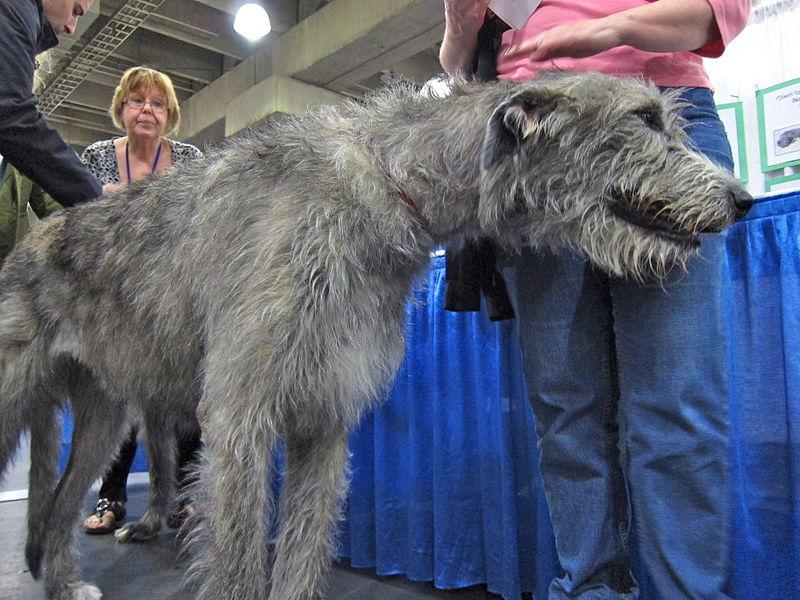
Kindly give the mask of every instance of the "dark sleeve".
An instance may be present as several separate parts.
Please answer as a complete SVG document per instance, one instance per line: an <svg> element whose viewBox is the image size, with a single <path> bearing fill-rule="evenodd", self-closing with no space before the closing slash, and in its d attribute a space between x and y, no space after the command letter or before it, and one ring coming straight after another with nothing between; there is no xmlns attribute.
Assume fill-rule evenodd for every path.
<svg viewBox="0 0 800 600"><path fill-rule="evenodd" d="M95 178L84 166L75 152L45 120L37 108L32 86L37 35L37 19L35 14L28 15L22 8L20 2L3 0L0 4L0 154L63 205L67 206L96 198L101 195L101 186Z"/></svg>

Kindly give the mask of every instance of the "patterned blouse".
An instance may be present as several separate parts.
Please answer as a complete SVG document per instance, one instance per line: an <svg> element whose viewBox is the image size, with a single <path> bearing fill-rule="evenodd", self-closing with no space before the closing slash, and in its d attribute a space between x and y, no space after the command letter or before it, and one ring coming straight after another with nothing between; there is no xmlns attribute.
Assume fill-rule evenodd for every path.
<svg viewBox="0 0 800 600"><path fill-rule="evenodd" d="M102 185L109 183L122 183L117 163L113 139L108 139L96 142L88 146L81 155L81 159ZM198 158L203 156L202 152L194 145L173 140L167 139L170 145L172 156L173 164L178 164L187 160Z"/></svg>

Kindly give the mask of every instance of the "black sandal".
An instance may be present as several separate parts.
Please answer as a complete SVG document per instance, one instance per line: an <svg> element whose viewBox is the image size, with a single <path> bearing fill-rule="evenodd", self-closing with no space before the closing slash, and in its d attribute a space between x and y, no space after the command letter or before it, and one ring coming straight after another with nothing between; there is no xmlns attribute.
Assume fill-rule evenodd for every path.
<svg viewBox="0 0 800 600"><path fill-rule="evenodd" d="M101 535L111 533L120 526L122 521L125 517L126 513L125 503L121 501L113 501L106 498L99 498L93 514L101 521L103 517L107 512L111 512L115 518L109 526L101 526L94 528L89 528L84 526L84 530L87 534L96 535Z"/></svg>

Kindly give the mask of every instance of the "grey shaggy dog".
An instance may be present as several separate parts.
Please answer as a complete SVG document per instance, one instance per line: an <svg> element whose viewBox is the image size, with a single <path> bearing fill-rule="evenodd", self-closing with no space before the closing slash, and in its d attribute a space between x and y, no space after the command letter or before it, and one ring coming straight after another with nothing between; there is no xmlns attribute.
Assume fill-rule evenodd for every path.
<svg viewBox="0 0 800 600"><path fill-rule="evenodd" d="M432 249L482 235L511 247L525 244L578 247L593 262L615 275L644 279L683 265L699 244L699 233L721 231L746 210L752 200L732 178L686 148L675 104L649 85L594 74L548 76L529 82L460 87L444 100L425 97L403 87L394 87L361 104L320 108L250 132L205 158L179 166L167 174L45 220L9 258L0 276L0 469L9 464L23 430L30 430L32 448L27 559L34 578L44 571L47 597L56 600L89 600L101 596L96 586L82 582L74 544L75 525L87 489L109 461L131 414L140 415L146 432L154 496L141 522L127 525L120 537L140 540L158 532L172 485L174 424L198 415L205 443L201 472L205 544L192 567L201 600L306 600L323 597L334 528L347 485L347 432L384 392L403 356L404 309L412 282L426 268ZM283 438L287 455L273 556L266 542L274 506L267 482L273 474L273 448ZM70 402L75 420L70 463L59 481L55 467L59 436L56 413Z"/></svg>

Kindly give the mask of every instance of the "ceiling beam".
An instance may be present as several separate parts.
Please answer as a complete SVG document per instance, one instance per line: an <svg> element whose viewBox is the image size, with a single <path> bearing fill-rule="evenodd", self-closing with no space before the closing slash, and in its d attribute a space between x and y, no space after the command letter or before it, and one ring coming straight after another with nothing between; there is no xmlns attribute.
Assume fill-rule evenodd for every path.
<svg viewBox="0 0 800 600"><path fill-rule="evenodd" d="M253 45L233 30L233 19L230 15L194 2L178 1L174 0L163 4L157 12L143 23L141 28L172 37L192 45L209 50L240 60L252 53Z"/></svg>
<svg viewBox="0 0 800 600"><path fill-rule="evenodd" d="M440 41L444 32L443 22L407 40L397 41L397 45L391 46L392 41L385 42L380 51L371 55L367 52L359 52L359 45L368 44L370 40L363 40L358 44L348 47L320 62L312 68L297 74L298 79L320 85L332 90L342 91L378 72L387 71L404 71L397 73L411 79L421 76L426 78L441 70L437 60L428 62L428 66L433 68L433 72L423 73L421 68L414 72L401 69L403 61ZM380 32L376 31L371 37L380 37Z"/></svg>
<svg viewBox="0 0 800 600"><path fill-rule="evenodd" d="M442 0L375 0L366 4L361 0L334 0L303 21L276 41L273 59L273 71L288 74L306 82L323 85L347 75L357 67L370 62L377 73L381 67L408 57L440 40L444 18ZM362 69L357 76L366 77L369 73Z"/></svg>
<svg viewBox="0 0 800 600"><path fill-rule="evenodd" d="M261 0L260 2L267 12L269 16L273 31L280 33L287 31L297 23L298 8L298 4L297 0ZM194 0L195 3L204 5L235 16L237 9L249 1L258 1L256 0Z"/></svg>
<svg viewBox="0 0 800 600"><path fill-rule="evenodd" d="M220 55L209 50L205 50L184 42L161 35L154 32L140 29L122 44L115 53L116 57L135 64L152 66L158 70L196 81L205 86L222 75L222 59Z"/></svg>
<svg viewBox="0 0 800 600"><path fill-rule="evenodd" d="M297 22L301 21L315 12L325 4L326 0L298 0L297 13Z"/></svg>
<svg viewBox="0 0 800 600"><path fill-rule="evenodd" d="M225 116L225 107L237 97L272 75L292 77L319 86L334 83L338 89L344 89L357 78L364 78L397 64L440 40L444 18L442 0L373 0L366 4L363 0L334 0L300 22L288 32L277 37L239 65L186 102L186 135L189 137Z"/></svg>

